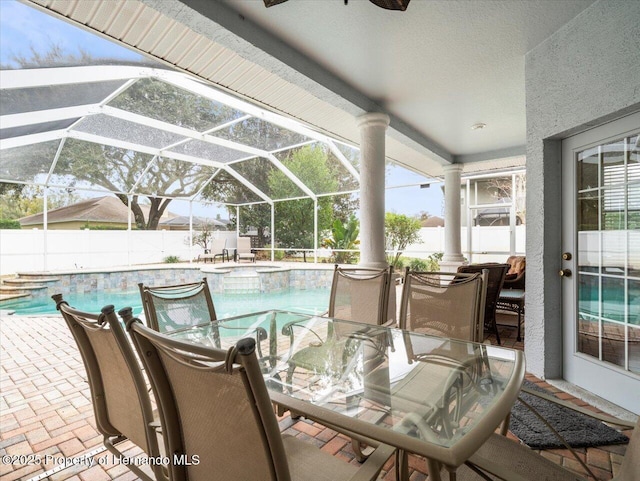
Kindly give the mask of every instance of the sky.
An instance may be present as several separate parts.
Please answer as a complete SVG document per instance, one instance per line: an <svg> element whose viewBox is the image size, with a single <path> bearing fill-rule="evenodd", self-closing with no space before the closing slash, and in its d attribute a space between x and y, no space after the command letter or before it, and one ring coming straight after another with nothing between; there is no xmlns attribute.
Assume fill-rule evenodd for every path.
<svg viewBox="0 0 640 481"><path fill-rule="evenodd" d="M15 66L10 59L15 55L29 56L31 47L38 52L46 52L54 45L58 45L66 52L79 53L79 46L94 57L102 58L106 57L132 61L141 60L143 56L131 50L40 11L35 8L22 4L14 0L0 0L0 56L0 62L4 65L9 64Z"/></svg>
<svg viewBox="0 0 640 481"><path fill-rule="evenodd" d="M130 62L145 59L142 55L111 41L42 12L37 9L20 3L14 0L0 0L0 64L17 67L11 57L18 56L30 56L32 48L35 52L45 53L50 50L52 45L58 46L66 53L80 54L80 48L95 58L111 58ZM434 184L424 177L401 167L388 167L386 173L386 185L391 186L430 183L432 187L421 189L417 186L404 188L390 189L386 191L386 211L409 215L417 215L422 212L426 212L432 216L443 216L443 194L439 183ZM198 206L194 205L193 214L213 218L219 213L226 219L226 209ZM181 215L189 215L188 202L172 202L169 210Z"/></svg>

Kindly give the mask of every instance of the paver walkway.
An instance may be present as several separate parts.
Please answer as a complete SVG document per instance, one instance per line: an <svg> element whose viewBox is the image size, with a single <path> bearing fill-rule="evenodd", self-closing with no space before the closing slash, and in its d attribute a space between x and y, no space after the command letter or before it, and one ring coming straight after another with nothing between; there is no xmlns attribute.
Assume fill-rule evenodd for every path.
<svg viewBox="0 0 640 481"><path fill-rule="evenodd" d="M114 461L102 447L102 440L96 431L89 390L82 362L74 342L61 317L27 317L5 316L0 319L0 456L8 455L19 461L15 464L1 463L0 477L5 481L38 479L39 475L55 468L60 470L45 479L56 481L130 480L137 479L125 466ZM294 420L285 415L280 421L281 430L298 437L308 439L335 456L354 462L349 439L321 425L304 420ZM598 480L608 480L620 465L626 446L613 446L578 450L596 474ZM581 466L564 450L546 450L542 455L582 474ZM411 481L426 480L426 464L422 458L410 456ZM522 349L524 344L515 342L515 329L502 328L500 333L504 346ZM572 397L529 375L530 379L566 400ZM386 480L394 479L393 460L389 460L380 478ZM69 458L80 463L63 469L57 463ZM135 456L141 452L132 446L126 456ZM574 398L579 405L587 404ZM88 453L94 456L81 457Z"/></svg>

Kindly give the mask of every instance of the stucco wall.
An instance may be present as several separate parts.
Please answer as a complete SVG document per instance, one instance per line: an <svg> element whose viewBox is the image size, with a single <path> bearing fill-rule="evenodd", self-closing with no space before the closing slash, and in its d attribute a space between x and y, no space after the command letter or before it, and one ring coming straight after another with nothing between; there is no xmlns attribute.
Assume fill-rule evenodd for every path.
<svg viewBox="0 0 640 481"><path fill-rule="evenodd" d="M588 8L540 45L526 55L527 169L527 191L536 195L527 195L526 208L528 225L526 246L527 258L527 303L526 346L527 370L539 376L550 378L562 378L561 280L557 274L561 264L561 139L640 109L640 2L624 0L600 0Z"/></svg>

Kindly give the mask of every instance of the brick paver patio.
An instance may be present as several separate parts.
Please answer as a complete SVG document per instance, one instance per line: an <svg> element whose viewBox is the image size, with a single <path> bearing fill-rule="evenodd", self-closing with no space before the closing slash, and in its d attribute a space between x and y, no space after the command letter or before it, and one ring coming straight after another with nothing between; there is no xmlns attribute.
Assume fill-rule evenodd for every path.
<svg viewBox="0 0 640 481"><path fill-rule="evenodd" d="M61 317L27 317L3 316L0 320L0 456L8 455L21 462L14 464L3 462L0 468L0 477L5 481L47 479L54 481L125 480L137 479L127 467L114 461L102 445L102 440L96 431L88 385L85 380L84 367L74 342ZM334 455L355 463L349 438L310 421L292 419L287 415L279 420L282 430L301 438L307 439ZM600 480L609 480L619 467L626 447L622 445L577 450ZM566 450L545 450L540 453L555 462L584 475L581 467ZM410 456L411 481L426 480L426 464L422 458ZM587 404L528 374L527 378L564 399L570 399L581 405ZM505 346L523 349L523 342L515 342L515 329L501 328L500 334ZM389 460L379 479L394 480L393 460ZM64 469L59 463L66 459L79 463ZM139 449L131 446L126 456L140 455ZM38 476L55 468L59 470L47 477Z"/></svg>

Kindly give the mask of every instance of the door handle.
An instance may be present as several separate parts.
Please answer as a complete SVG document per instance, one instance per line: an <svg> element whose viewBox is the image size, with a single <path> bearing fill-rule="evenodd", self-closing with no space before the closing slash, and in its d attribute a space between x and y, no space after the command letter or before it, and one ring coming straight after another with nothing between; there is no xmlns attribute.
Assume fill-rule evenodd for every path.
<svg viewBox="0 0 640 481"><path fill-rule="evenodd" d="M572 254L570 252L566 252L562 254L562 259L566 261L568 261L572 259Z"/></svg>
<svg viewBox="0 0 640 481"><path fill-rule="evenodd" d="M572 271L569 269L564 268L566 269L562 269L559 271L559 275L562 277L567 277L567 278L572 276Z"/></svg>

